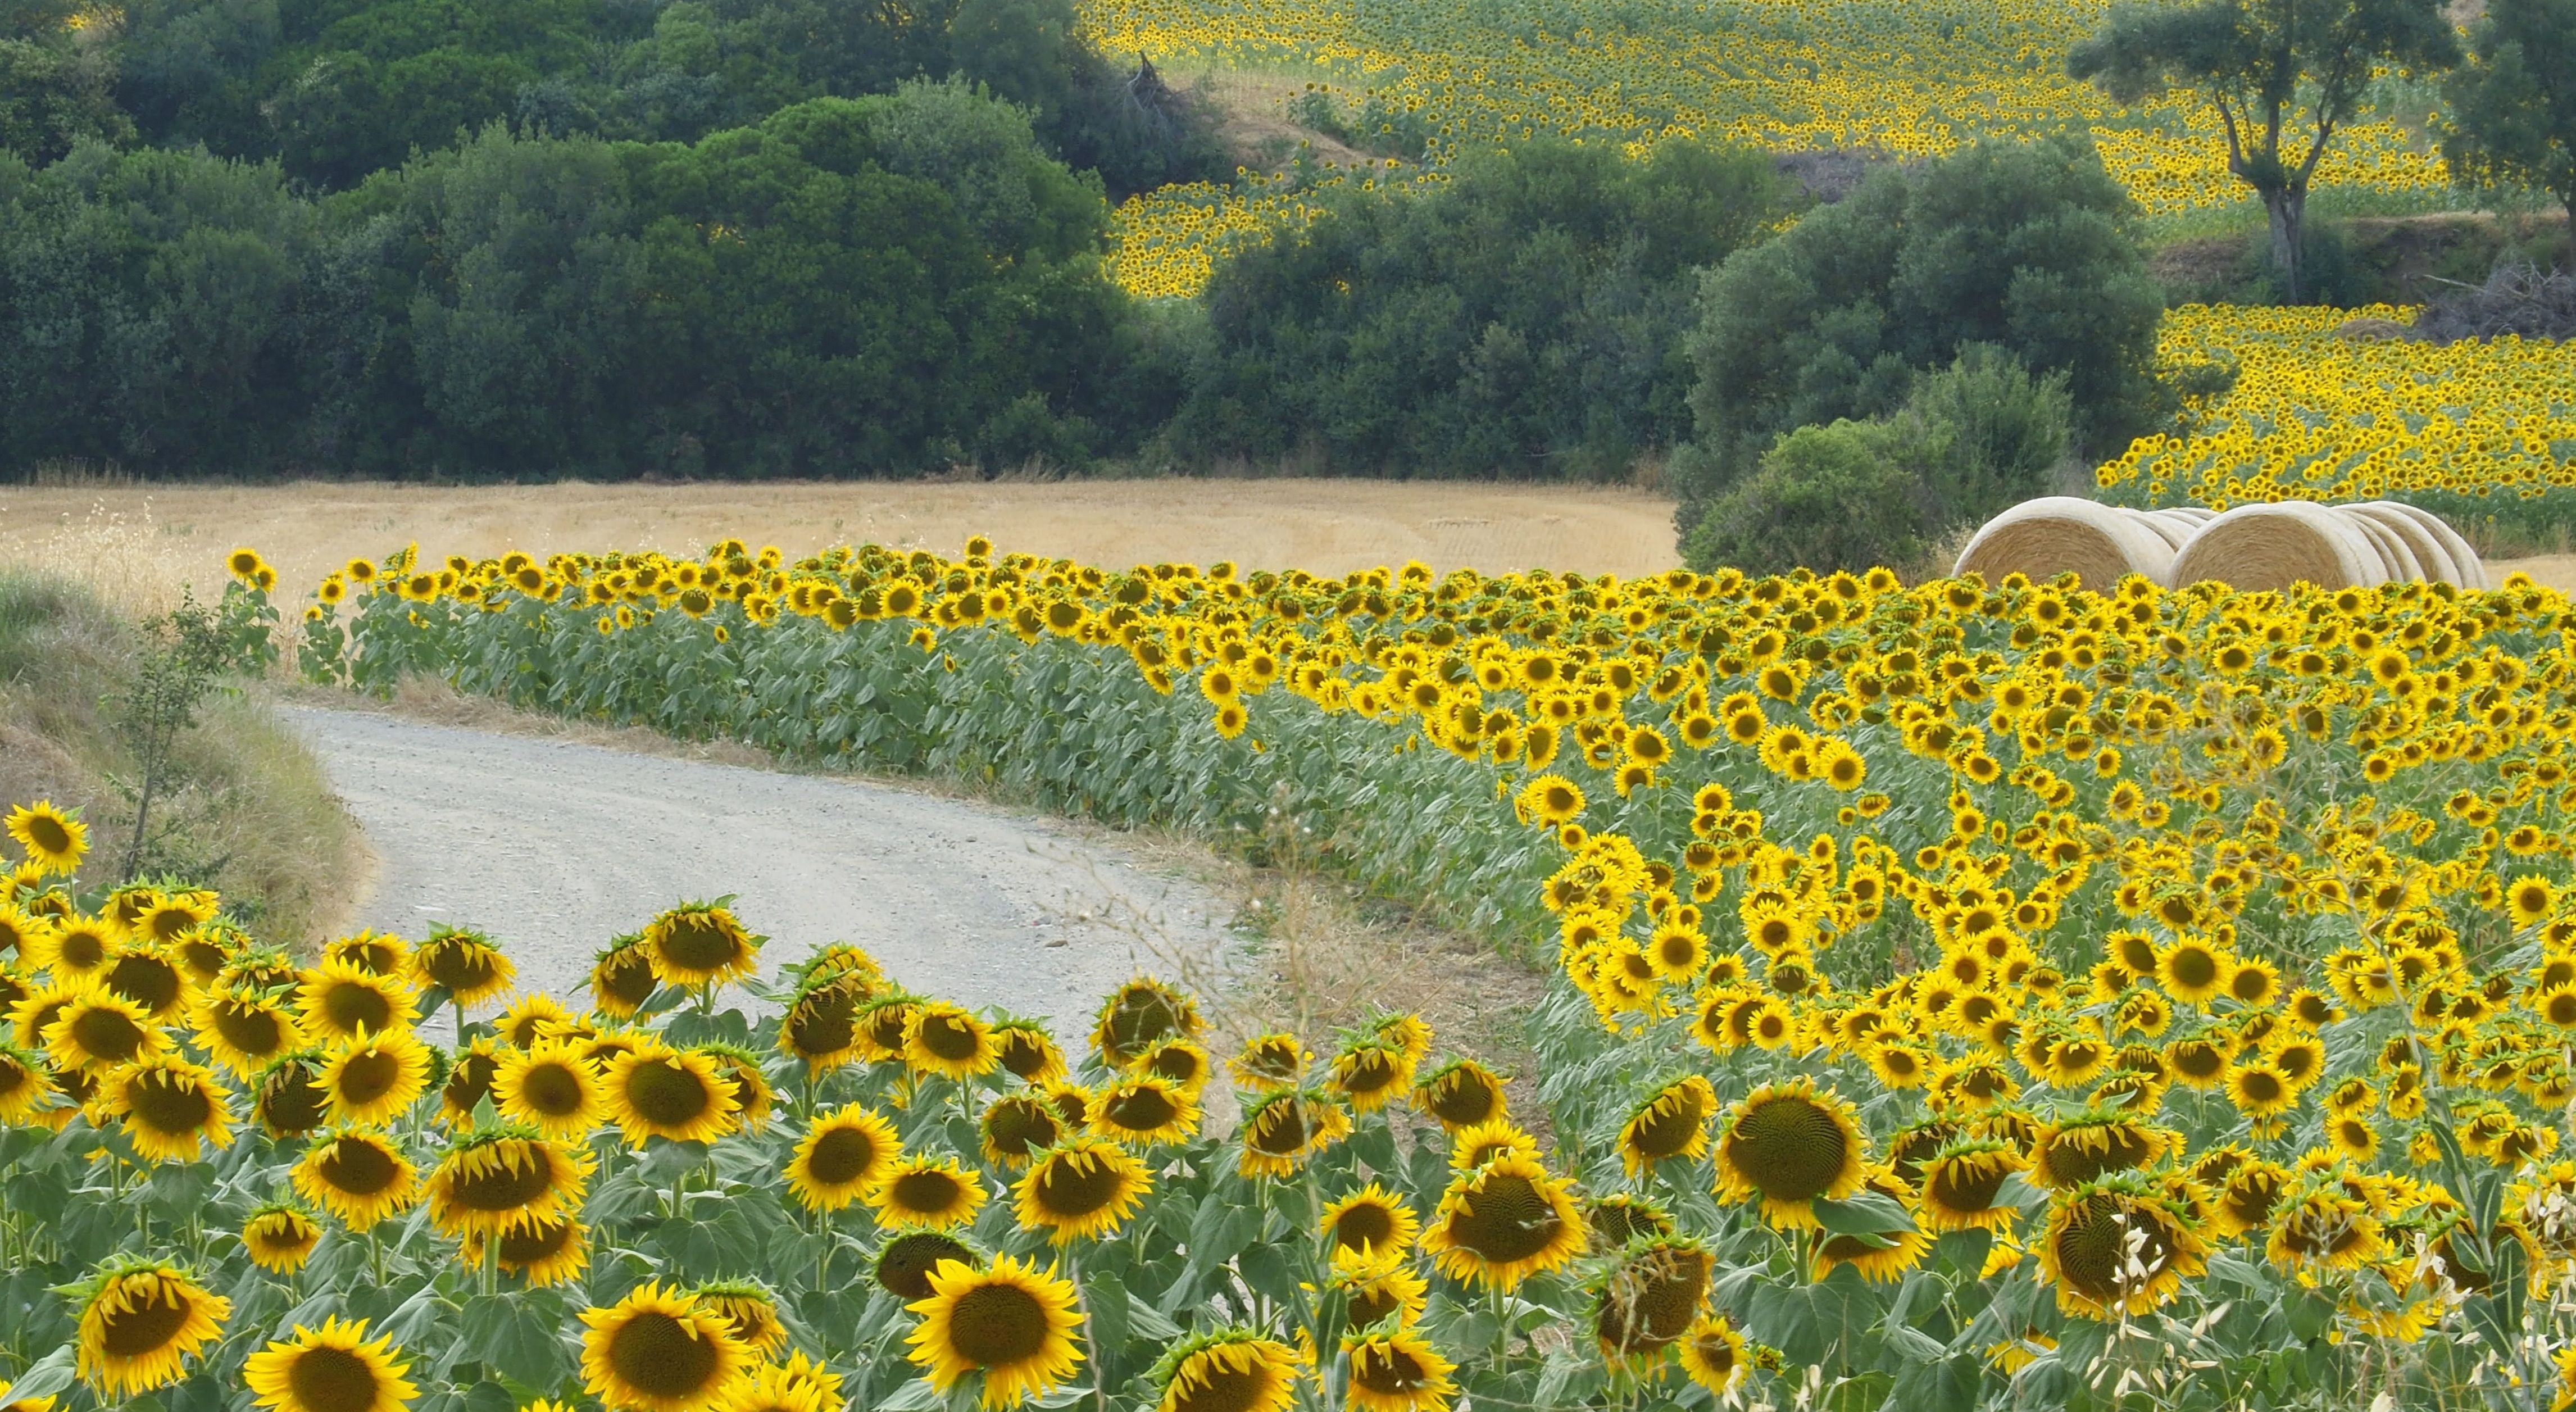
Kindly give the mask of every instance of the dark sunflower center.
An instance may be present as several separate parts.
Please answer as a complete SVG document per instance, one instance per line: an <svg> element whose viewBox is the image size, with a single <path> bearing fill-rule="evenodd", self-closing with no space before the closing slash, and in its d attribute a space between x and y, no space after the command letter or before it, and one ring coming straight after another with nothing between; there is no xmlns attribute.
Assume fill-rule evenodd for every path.
<svg viewBox="0 0 2576 1412"><path fill-rule="evenodd" d="M799 1057L812 1058L839 1053L850 1046L854 1038L855 995L835 987L807 996L791 1009L785 1024L787 1042ZM1009 1064L1009 1051L1005 1049L1005 1064Z"/></svg>
<svg viewBox="0 0 2576 1412"><path fill-rule="evenodd" d="M715 1344L692 1326L660 1311L643 1311L626 1320L611 1337L607 1360L621 1381L655 1398L680 1399L704 1392L715 1380L722 1366Z"/></svg>
<svg viewBox="0 0 2576 1412"><path fill-rule="evenodd" d="M878 1143L867 1130L853 1126L831 1128L816 1140L809 1159L808 1170L817 1182L827 1186L842 1186L860 1178L868 1172L878 1158Z"/></svg>
<svg viewBox="0 0 2576 1412"><path fill-rule="evenodd" d="M1398 1345L1378 1343L1365 1345L1353 1351L1351 1373L1353 1384L1385 1397L1394 1398L1411 1395L1430 1383L1426 1368L1410 1350Z"/></svg>
<svg viewBox="0 0 2576 1412"><path fill-rule="evenodd" d="M2229 1184L2222 1199L2232 1218L2249 1227L2266 1224L2279 1195L2280 1185L2267 1174L2258 1172L2248 1174Z"/></svg>
<svg viewBox="0 0 2576 1412"><path fill-rule="evenodd" d="M866 1022L867 1038L879 1048L889 1051L899 1050L903 1041L903 1034L911 1016L911 1006L891 1005L871 1011Z"/></svg>
<svg viewBox="0 0 2576 1412"><path fill-rule="evenodd" d="M1117 1094L1104 1106L1104 1115L1109 1122L1129 1132L1147 1132L1157 1130L1173 1122L1180 1111L1167 1095L1155 1088L1137 1088Z"/></svg>
<svg viewBox="0 0 2576 1412"><path fill-rule="evenodd" d="M693 1072L674 1060L662 1059L635 1065L627 1083L627 1097L636 1110L649 1122L659 1126L678 1127L693 1122L706 1112L714 1099L705 1085Z"/></svg>
<svg viewBox="0 0 2576 1412"><path fill-rule="evenodd" d="M63 822L44 814L35 814L24 823L28 836L33 839L39 851L52 855L66 854L72 847L71 834Z"/></svg>
<svg viewBox="0 0 2576 1412"><path fill-rule="evenodd" d="M2225 1057L2215 1046L2200 1042L2189 1042L2178 1046L2171 1053L2171 1061L2176 1071L2194 1079L2205 1079L2217 1075L2225 1066Z"/></svg>
<svg viewBox="0 0 2576 1412"><path fill-rule="evenodd" d="M175 966L154 956L129 955L118 960L108 973L107 984L117 994L156 1014L175 1004L181 993L182 979Z"/></svg>
<svg viewBox="0 0 2576 1412"><path fill-rule="evenodd" d="M2217 979L2217 960L2213 954L2195 947L2180 949L2172 955L2169 962L2170 972L2176 982L2187 988L2198 989L2212 985Z"/></svg>
<svg viewBox="0 0 2576 1412"><path fill-rule="evenodd" d="M1685 1252L1659 1251L1621 1271L1604 1289L1596 1329L1605 1343L1623 1352L1639 1352L1664 1347L1683 1337L1696 1315L1709 1268Z"/></svg>
<svg viewBox="0 0 2576 1412"><path fill-rule="evenodd" d="M195 1132L213 1116L213 1102L199 1084L180 1076L154 1070L141 1076L127 1087L126 1099L134 1116L149 1128L164 1134Z"/></svg>
<svg viewBox="0 0 2576 1412"><path fill-rule="evenodd" d="M1352 1291L1348 1297L1348 1323L1352 1329L1366 1328L1386 1318L1401 1308L1401 1301L1393 1291L1384 1288L1373 1287Z"/></svg>
<svg viewBox="0 0 2576 1412"><path fill-rule="evenodd" d="M530 1066L524 1071L519 1098L527 1106L548 1117L563 1117L577 1112L582 1108L586 1086L570 1065L560 1062L549 1062Z"/></svg>
<svg viewBox="0 0 2576 1412"><path fill-rule="evenodd" d="M443 1087L443 1098L452 1109L461 1113L471 1113L484 1098L491 1093L498 1062L490 1056L479 1053L469 1053L456 1067Z"/></svg>
<svg viewBox="0 0 2576 1412"><path fill-rule="evenodd" d="M882 1287L908 1301L927 1299L934 1293L929 1277L942 1261L972 1262L972 1251L944 1233L924 1232L902 1236L889 1243L878 1257L873 1274Z"/></svg>
<svg viewBox="0 0 2576 1412"><path fill-rule="evenodd" d="M718 919L706 914L686 914L673 920L662 941L662 951L665 959L684 969L711 972L735 961L738 947L735 937Z"/></svg>
<svg viewBox="0 0 2576 1412"><path fill-rule="evenodd" d="M919 1035L923 1048L938 1059L953 1062L965 1061L976 1056L979 1038L972 1027L958 1017L945 1014L934 1014L923 1017L919 1027Z"/></svg>
<svg viewBox="0 0 2576 1412"><path fill-rule="evenodd" d="M379 1033L390 1025L394 1009L389 999L374 987L350 982L343 982L329 988L324 995L323 1010L335 1029L343 1033L355 1033L362 1027L370 1033Z"/></svg>
<svg viewBox="0 0 2576 1412"><path fill-rule="evenodd" d="M1942 1163L1931 1174L1926 1194L1942 1206L1955 1211L1973 1213L1992 1209L2007 1172L2002 1164L1973 1158L1961 1158Z"/></svg>
<svg viewBox="0 0 2576 1412"><path fill-rule="evenodd" d="M630 949L611 958L600 966L595 974L595 985L605 997L631 1008L640 1005L650 998L656 985L649 960L640 949Z"/></svg>
<svg viewBox="0 0 2576 1412"><path fill-rule="evenodd" d="M942 1214L952 1208L963 1194L957 1177L940 1170L909 1172L896 1179L889 1188L889 1200L897 1210L925 1214Z"/></svg>
<svg viewBox="0 0 2576 1412"><path fill-rule="evenodd" d="M253 1005L238 1006L226 1004L213 1007L213 1024L217 1033L236 1050L255 1058L273 1053L282 1043L283 1031L277 1015L264 1007Z"/></svg>
<svg viewBox="0 0 2576 1412"><path fill-rule="evenodd" d="M1204 1358L1185 1384L1178 1380L1173 1384L1171 1404L1174 1412L1248 1412L1263 1405L1275 1378L1268 1365L1257 1362L1238 1371L1210 1358Z"/></svg>
<svg viewBox="0 0 2576 1412"><path fill-rule="evenodd" d="M71 1025L73 1038L83 1052L100 1060L115 1064L130 1059L139 1052L146 1038L146 1032L129 1017L118 1011L101 1007L90 1007L76 1016Z"/></svg>
<svg viewBox="0 0 2576 1412"><path fill-rule="evenodd" d="M1553 1206L1530 1179L1509 1173L1492 1173L1464 1194L1448 1225L1451 1242L1491 1264L1507 1264L1532 1258L1549 1249L1563 1226Z"/></svg>
<svg viewBox="0 0 2576 1412"><path fill-rule="evenodd" d="M1345 1091L1357 1095L1372 1094L1387 1087L1397 1079L1397 1068L1392 1058L1381 1050L1371 1049L1354 1054L1345 1067L1341 1085Z"/></svg>
<svg viewBox="0 0 2576 1412"><path fill-rule="evenodd" d="M997 1103L986 1113L985 1133L988 1144L997 1152L1012 1158L1025 1158L1036 1150L1052 1144L1061 1136L1061 1127L1053 1115L1034 1100L1014 1100Z"/></svg>
<svg viewBox="0 0 2576 1412"><path fill-rule="evenodd" d="M63 962L75 969L83 971L93 970L106 961L106 946L102 937L87 931L74 931L63 936L58 945L58 952Z"/></svg>
<svg viewBox="0 0 2576 1412"><path fill-rule="evenodd" d="M1043 1164L1032 1189L1039 1207L1048 1213L1063 1218L1076 1218L1093 1214L1112 1204L1125 1189L1124 1175L1108 1162L1094 1158L1082 1161L1062 1157Z"/></svg>
<svg viewBox="0 0 2576 1412"><path fill-rule="evenodd" d="M575 1235L575 1225L570 1221L520 1224L512 1227L498 1242L497 1258L503 1266L520 1267L548 1258L566 1247Z"/></svg>
<svg viewBox="0 0 2576 1412"><path fill-rule="evenodd" d="M1445 1124L1463 1126L1484 1122L1494 1116L1498 1094L1491 1086L1472 1076L1452 1077L1435 1092L1429 1106L1433 1115Z"/></svg>
<svg viewBox="0 0 2576 1412"><path fill-rule="evenodd" d="M1171 1045L1157 1051L1148 1059L1146 1071L1177 1083L1187 1083L1199 1077L1201 1067L1198 1057L1188 1049Z"/></svg>
<svg viewBox="0 0 2576 1412"><path fill-rule="evenodd" d="M314 1081L309 1071L299 1066L282 1075L263 1092L260 1101L262 1119L275 1131L286 1134L306 1133L320 1124L327 1108L327 1096Z"/></svg>
<svg viewBox="0 0 2576 1412"><path fill-rule="evenodd" d="M391 1188L399 1178L399 1169L392 1155L374 1142L343 1138L317 1165L318 1175L333 1188L354 1196L371 1196Z"/></svg>
<svg viewBox="0 0 2576 1412"><path fill-rule="evenodd" d="M1357 1250L1392 1243L1396 1223L1391 1209L1373 1202L1363 1202L1344 1211L1335 1220L1333 1233L1336 1243L1343 1248Z"/></svg>
<svg viewBox="0 0 2576 1412"><path fill-rule="evenodd" d="M1010 1284L983 1284L965 1293L952 1308L949 1321L950 1344L956 1353L973 1364L987 1369L1012 1365L1036 1355L1043 1347L1050 1327L1044 1309L1031 1293Z"/></svg>
<svg viewBox="0 0 2576 1412"><path fill-rule="evenodd" d="M165 1288L155 1288L147 1300L137 1301L125 1310L108 1314L102 1321L101 1346L112 1357L130 1359L151 1354L167 1346L176 1337L189 1318L191 1306L183 1296Z"/></svg>
<svg viewBox="0 0 2576 1412"><path fill-rule="evenodd" d="M396 1054L381 1049L352 1054L340 1069L336 1082L341 1102L352 1107L362 1107L381 1098L399 1082L403 1065Z"/></svg>
<svg viewBox="0 0 2576 1412"><path fill-rule="evenodd" d="M1728 1154L1741 1173L1769 1199L1790 1202L1809 1200L1824 1193L1841 1177L1850 1156L1849 1137L1834 1115L1810 1100L1795 1095L1771 1098L1746 1110L1737 1120Z"/></svg>
<svg viewBox="0 0 2576 1412"><path fill-rule="evenodd" d="M2050 1144L2046 1164L2051 1177L2063 1186L2077 1186L2108 1172L2135 1167L2146 1161L2152 1149L2143 1134L2125 1125L2093 1129L2091 1145L2063 1139Z"/></svg>
<svg viewBox="0 0 2576 1412"><path fill-rule="evenodd" d="M1180 1027L1180 1017L1172 1001L1155 990L1138 990L1120 996L1104 1027L1104 1051L1113 1062L1122 1064L1130 1061L1151 1045L1176 1033Z"/></svg>
<svg viewBox="0 0 2576 1412"><path fill-rule="evenodd" d="M492 1212L516 1210L548 1194L554 1187L554 1170L545 1156L531 1145L510 1144L493 1148L494 1155L515 1160L491 1160L485 1165L459 1174L449 1185L454 1203L469 1210Z"/></svg>
<svg viewBox="0 0 2576 1412"><path fill-rule="evenodd" d="M1695 1095L1681 1094L1659 1101L1640 1116L1631 1129L1631 1143L1638 1153L1652 1160L1668 1158L1685 1150L1701 1129L1702 1109Z"/></svg>
<svg viewBox="0 0 2576 1412"><path fill-rule="evenodd" d="M439 948L428 960L424 968L430 979L453 993L467 993L489 985L496 974L495 958L481 947L458 944Z"/></svg>
<svg viewBox="0 0 2576 1412"><path fill-rule="evenodd" d="M1263 1109L1247 1135L1247 1144L1255 1150L1271 1156L1289 1156L1301 1151L1309 1139L1312 1130L1301 1103L1293 1100L1272 1103Z"/></svg>
<svg viewBox="0 0 2576 1412"><path fill-rule="evenodd" d="M297 1406L307 1412L366 1412L374 1406L379 1388L374 1366L354 1352L330 1347L315 1347L301 1351L289 1367L288 1380Z"/></svg>
<svg viewBox="0 0 2576 1412"><path fill-rule="evenodd" d="M2096 1197L2073 1213L2056 1246L2060 1272L2068 1285L2099 1303L2113 1303L2125 1294L2124 1280L2131 1255L2129 1243L2132 1228L2142 1231L2146 1239L2134 1256L2150 1275L2162 1269L2172 1248L2161 1222L2133 1217L2125 1220L2114 1202Z"/></svg>
<svg viewBox="0 0 2576 1412"><path fill-rule="evenodd" d="M2285 1088L2279 1076L2261 1069L2251 1069L2244 1072L2239 1081L2239 1090L2252 1103L2267 1104L2276 1101L2284 1095Z"/></svg>
<svg viewBox="0 0 2576 1412"><path fill-rule="evenodd" d="M998 1057L1003 1068L1024 1080L1031 1079L1045 1070L1048 1056L1045 1045L1035 1036L1024 1031L1013 1030L1002 1035L998 1044Z"/></svg>

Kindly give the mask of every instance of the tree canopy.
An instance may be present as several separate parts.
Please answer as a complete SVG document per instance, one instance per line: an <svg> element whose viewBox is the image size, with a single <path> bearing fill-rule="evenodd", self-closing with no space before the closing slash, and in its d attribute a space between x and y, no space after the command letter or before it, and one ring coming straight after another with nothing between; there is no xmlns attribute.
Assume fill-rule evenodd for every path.
<svg viewBox="0 0 2576 1412"><path fill-rule="evenodd" d="M2576 254L2576 0L2493 0L2472 32L2469 61L2450 75L2445 91L2453 113L2444 134L2444 154L2456 177L2489 186L2523 186L2555 194L2569 212L2571 252Z"/></svg>

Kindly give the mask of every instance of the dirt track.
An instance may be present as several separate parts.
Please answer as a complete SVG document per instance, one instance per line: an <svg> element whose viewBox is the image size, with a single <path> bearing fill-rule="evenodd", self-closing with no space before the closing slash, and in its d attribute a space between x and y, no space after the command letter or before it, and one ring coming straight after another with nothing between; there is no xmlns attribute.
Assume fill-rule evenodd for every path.
<svg viewBox="0 0 2576 1412"><path fill-rule="evenodd" d="M357 923L417 939L435 922L485 929L517 960L521 988L573 997L599 948L676 902L737 893L736 913L769 938L764 973L837 938L866 947L897 981L925 994L1049 1019L1061 1039L1080 1039L1103 994L1141 970L1204 984L1229 951L1230 907L1202 885L1145 870L1112 840L1009 810L895 788L410 722L373 714L291 707L282 713L309 741L382 860L373 893L357 910Z"/></svg>

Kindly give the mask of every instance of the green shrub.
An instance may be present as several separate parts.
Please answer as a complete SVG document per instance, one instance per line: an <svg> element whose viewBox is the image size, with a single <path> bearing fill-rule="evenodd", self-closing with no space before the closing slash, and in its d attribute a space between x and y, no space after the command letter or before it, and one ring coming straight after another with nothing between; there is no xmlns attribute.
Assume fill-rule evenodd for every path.
<svg viewBox="0 0 2576 1412"><path fill-rule="evenodd" d="M1907 464L1901 423L1839 420L1829 425L1802 427L1781 437L1753 475L1738 482L1712 503L1685 543L1685 560L1694 565L1735 565L1750 574L1776 574L1801 566L1817 570L1856 569L1910 559L1919 553L1925 518L1919 475Z"/></svg>

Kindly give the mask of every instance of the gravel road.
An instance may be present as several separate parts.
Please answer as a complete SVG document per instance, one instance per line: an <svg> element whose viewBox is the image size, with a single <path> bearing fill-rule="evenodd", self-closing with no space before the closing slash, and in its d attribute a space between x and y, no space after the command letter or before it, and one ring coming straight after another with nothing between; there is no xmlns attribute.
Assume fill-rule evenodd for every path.
<svg viewBox="0 0 2576 1412"><path fill-rule="evenodd" d="M1062 1040L1081 1037L1104 994L1139 971L1180 979L1183 967L1207 976L1231 951L1231 907L1206 887L1144 868L1112 839L997 807L857 781L780 773L330 710L291 707L282 713L304 734L383 863L356 923L417 939L435 922L483 929L515 958L520 986L570 998L582 989L595 951L678 901L737 894L736 915L768 938L765 972L839 939L866 947L898 981L922 993L1048 1019Z"/></svg>

